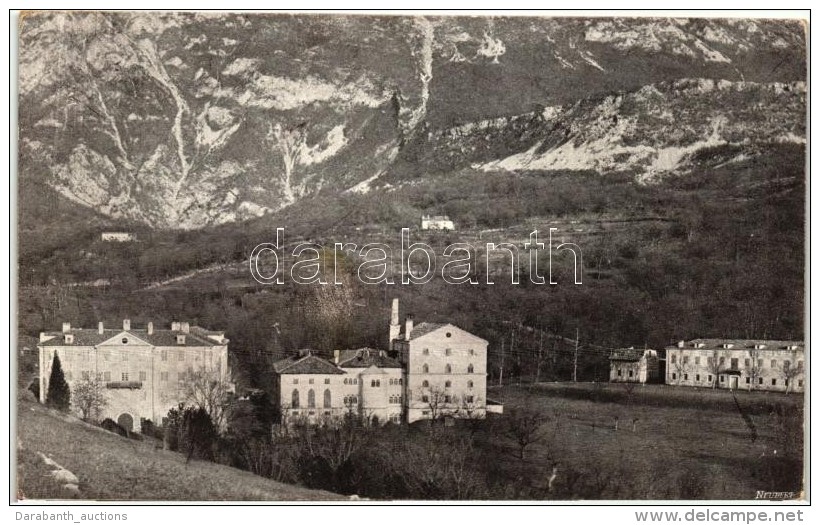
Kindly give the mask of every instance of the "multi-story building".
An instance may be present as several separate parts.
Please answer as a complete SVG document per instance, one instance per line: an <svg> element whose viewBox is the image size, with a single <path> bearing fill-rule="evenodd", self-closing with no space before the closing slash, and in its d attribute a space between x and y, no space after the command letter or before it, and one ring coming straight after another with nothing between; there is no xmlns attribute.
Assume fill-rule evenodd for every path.
<svg viewBox="0 0 820 525"><path fill-rule="evenodd" d="M393 300L389 335L391 351L396 354L404 370L404 392L405 420L411 422L421 419L435 419L443 416L464 417L484 417L487 409L486 371L487 361L487 341L448 323L424 323L414 326L413 317L408 314L402 331L399 325L398 300Z"/></svg>
<svg viewBox="0 0 820 525"><path fill-rule="evenodd" d="M694 339L689 341L682 341L666 348L666 383L673 385L696 386L736 389L784 391L803 391L805 376L804 362L805 358L805 344L801 341L716 339Z"/></svg>
<svg viewBox="0 0 820 525"><path fill-rule="evenodd" d="M656 381L660 379L659 368L659 360L657 351L652 349L643 349L625 348L613 350L610 356L610 382L626 382L647 383Z"/></svg>
<svg viewBox="0 0 820 525"><path fill-rule="evenodd" d="M423 215L421 222L421 230L438 230L451 231L455 229L453 221L447 216L433 216Z"/></svg>
<svg viewBox="0 0 820 525"><path fill-rule="evenodd" d="M402 370L400 364L387 356L385 351L364 348L356 350L336 351L333 362L317 356L312 350L301 350L298 355L275 362L274 399L278 400L282 423L287 424L299 419L312 423L317 423L330 419L337 419L348 414L355 414L372 423L400 422L402 411Z"/></svg>
<svg viewBox="0 0 820 525"><path fill-rule="evenodd" d="M229 391L232 387L228 359L228 341L220 331L211 331L183 322L173 322L170 329L154 329L152 322L142 329L131 328L130 320L124 320L121 328L105 328L101 321L96 329L73 329L69 323L63 323L62 332L41 332L38 346L40 371L40 401L45 403L54 355L59 356L66 380L73 393L78 382L85 380L98 380L103 388L106 403L101 410L100 417L112 419L129 431L139 431L141 421L148 420L155 424L161 424L168 411L186 400L186 381L196 374L205 373L209 377L223 382Z"/></svg>

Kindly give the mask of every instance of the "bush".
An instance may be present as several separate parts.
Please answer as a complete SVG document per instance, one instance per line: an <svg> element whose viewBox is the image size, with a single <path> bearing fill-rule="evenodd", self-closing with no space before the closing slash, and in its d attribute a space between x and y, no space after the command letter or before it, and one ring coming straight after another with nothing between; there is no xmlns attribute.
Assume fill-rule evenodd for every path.
<svg viewBox="0 0 820 525"><path fill-rule="evenodd" d="M105 418L100 424L99 426L107 431L112 432L124 437L128 437L128 431L110 418Z"/></svg>
<svg viewBox="0 0 820 525"><path fill-rule="evenodd" d="M52 364L51 373L47 391L46 404L61 411L65 412L69 411L71 394L69 386L65 379L60 360L57 354L55 353Z"/></svg>

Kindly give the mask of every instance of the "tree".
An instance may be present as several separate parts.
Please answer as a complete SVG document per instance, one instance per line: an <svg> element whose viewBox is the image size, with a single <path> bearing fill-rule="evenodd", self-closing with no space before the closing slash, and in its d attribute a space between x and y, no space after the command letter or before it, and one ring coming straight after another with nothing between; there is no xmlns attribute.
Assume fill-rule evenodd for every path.
<svg viewBox="0 0 820 525"><path fill-rule="evenodd" d="M711 386L713 389L717 387L718 377L723 368L723 365L721 361L723 358L720 356L718 351L714 351L712 356L707 357L707 369L709 373L712 377L712 381Z"/></svg>
<svg viewBox="0 0 820 525"><path fill-rule="evenodd" d="M68 384L65 379L60 360L57 354L55 353L52 364L50 377L47 391L46 402L47 405L62 411L68 411L70 406L71 392Z"/></svg>
<svg viewBox="0 0 820 525"><path fill-rule="evenodd" d="M803 372L799 367L794 365L792 361L787 360L784 361L780 370L780 374L785 381L786 389L785 393L789 393L793 387L794 379Z"/></svg>
<svg viewBox="0 0 820 525"><path fill-rule="evenodd" d="M214 449L218 436L217 430L207 410L202 407L188 407L184 411L179 439L179 444L182 452L186 453L186 460L195 459L214 460Z"/></svg>
<svg viewBox="0 0 820 525"><path fill-rule="evenodd" d="M85 379L76 383L72 393L75 407L79 410L81 417L84 421L96 421L100 416L102 409L108 404L104 392L104 387L101 381L94 379Z"/></svg>
<svg viewBox="0 0 820 525"><path fill-rule="evenodd" d="M424 405L429 409L430 419L435 421L451 413L453 406L453 401L452 396L447 393L446 390L435 386L421 388L419 397Z"/></svg>
<svg viewBox="0 0 820 525"><path fill-rule="evenodd" d="M525 459L525 451L528 446L542 439L545 436L541 430L542 426L547 420L547 416L532 408L527 407L511 409L506 419L506 426L505 433L515 441L518 447L520 459Z"/></svg>
<svg viewBox="0 0 820 525"><path fill-rule="evenodd" d="M233 390L232 385L219 369L202 366L198 370L190 369L182 383L182 398L186 404L204 409L217 429L223 429L226 422L226 413L230 394Z"/></svg>

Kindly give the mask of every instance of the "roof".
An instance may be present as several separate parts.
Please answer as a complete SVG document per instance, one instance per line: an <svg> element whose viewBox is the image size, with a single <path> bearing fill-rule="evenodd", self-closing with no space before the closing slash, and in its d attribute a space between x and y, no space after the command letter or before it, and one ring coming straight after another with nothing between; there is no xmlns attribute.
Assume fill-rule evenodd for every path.
<svg viewBox="0 0 820 525"><path fill-rule="evenodd" d="M416 340L427 335L443 328L448 327L455 332L459 332L486 343L487 341L450 323L437 323L423 322L413 327L411 334L411 341ZM405 334L403 331L396 340L401 341L405 341Z"/></svg>
<svg viewBox="0 0 820 525"><path fill-rule="evenodd" d="M149 335L147 329L133 329L129 330L115 329L104 329L101 335L97 329L71 329L66 332L59 331L45 332L45 336L54 336L49 340L38 343L38 346L75 346L79 347L100 345L122 334L139 339L153 346L179 346L200 347L205 346L209 347L221 344L226 344L227 340L223 338L222 343L207 338L205 330L198 327L191 327L190 333L176 330L153 329L153 333ZM74 336L74 343L65 343L64 334L70 334ZM185 335L185 344L177 344L177 335Z"/></svg>
<svg viewBox="0 0 820 525"><path fill-rule="evenodd" d="M332 363L315 355L309 354L304 356L295 356L280 360L274 364L274 370L279 374L308 374L319 374L323 375L334 374L344 374L345 372Z"/></svg>
<svg viewBox="0 0 820 525"><path fill-rule="evenodd" d="M731 344L733 349L755 349L756 346L764 346L766 350L788 350L788 347L795 346L802 350L806 347L804 341L776 340L744 339L698 338L684 342L684 348L698 348L698 345L703 345L699 349L724 349L724 345ZM679 345L670 345L665 348L669 350L678 349Z"/></svg>
<svg viewBox="0 0 820 525"><path fill-rule="evenodd" d="M344 350L345 354L340 353L339 367L344 368L368 368L374 366L378 368L401 368L401 364L395 360L387 356L385 351L365 347L354 350Z"/></svg>
<svg viewBox="0 0 820 525"><path fill-rule="evenodd" d="M611 352L610 356L610 360L615 361L620 361L635 362L640 361L644 354L644 350L640 349L628 348L623 349L616 349Z"/></svg>

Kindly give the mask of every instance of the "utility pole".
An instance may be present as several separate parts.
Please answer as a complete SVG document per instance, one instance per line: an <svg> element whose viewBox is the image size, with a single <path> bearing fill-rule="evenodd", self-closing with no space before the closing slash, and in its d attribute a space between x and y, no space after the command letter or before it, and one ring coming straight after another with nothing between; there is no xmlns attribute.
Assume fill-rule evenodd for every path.
<svg viewBox="0 0 820 525"><path fill-rule="evenodd" d="M503 381L504 359L504 346L505 342L503 338L502 340L501 359L500 369L499 380L499 386L503 386Z"/></svg>
<svg viewBox="0 0 820 525"><path fill-rule="evenodd" d="M575 349L574 356L573 382L577 382L577 363L578 358L579 336L579 331L577 327L576 329Z"/></svg>

